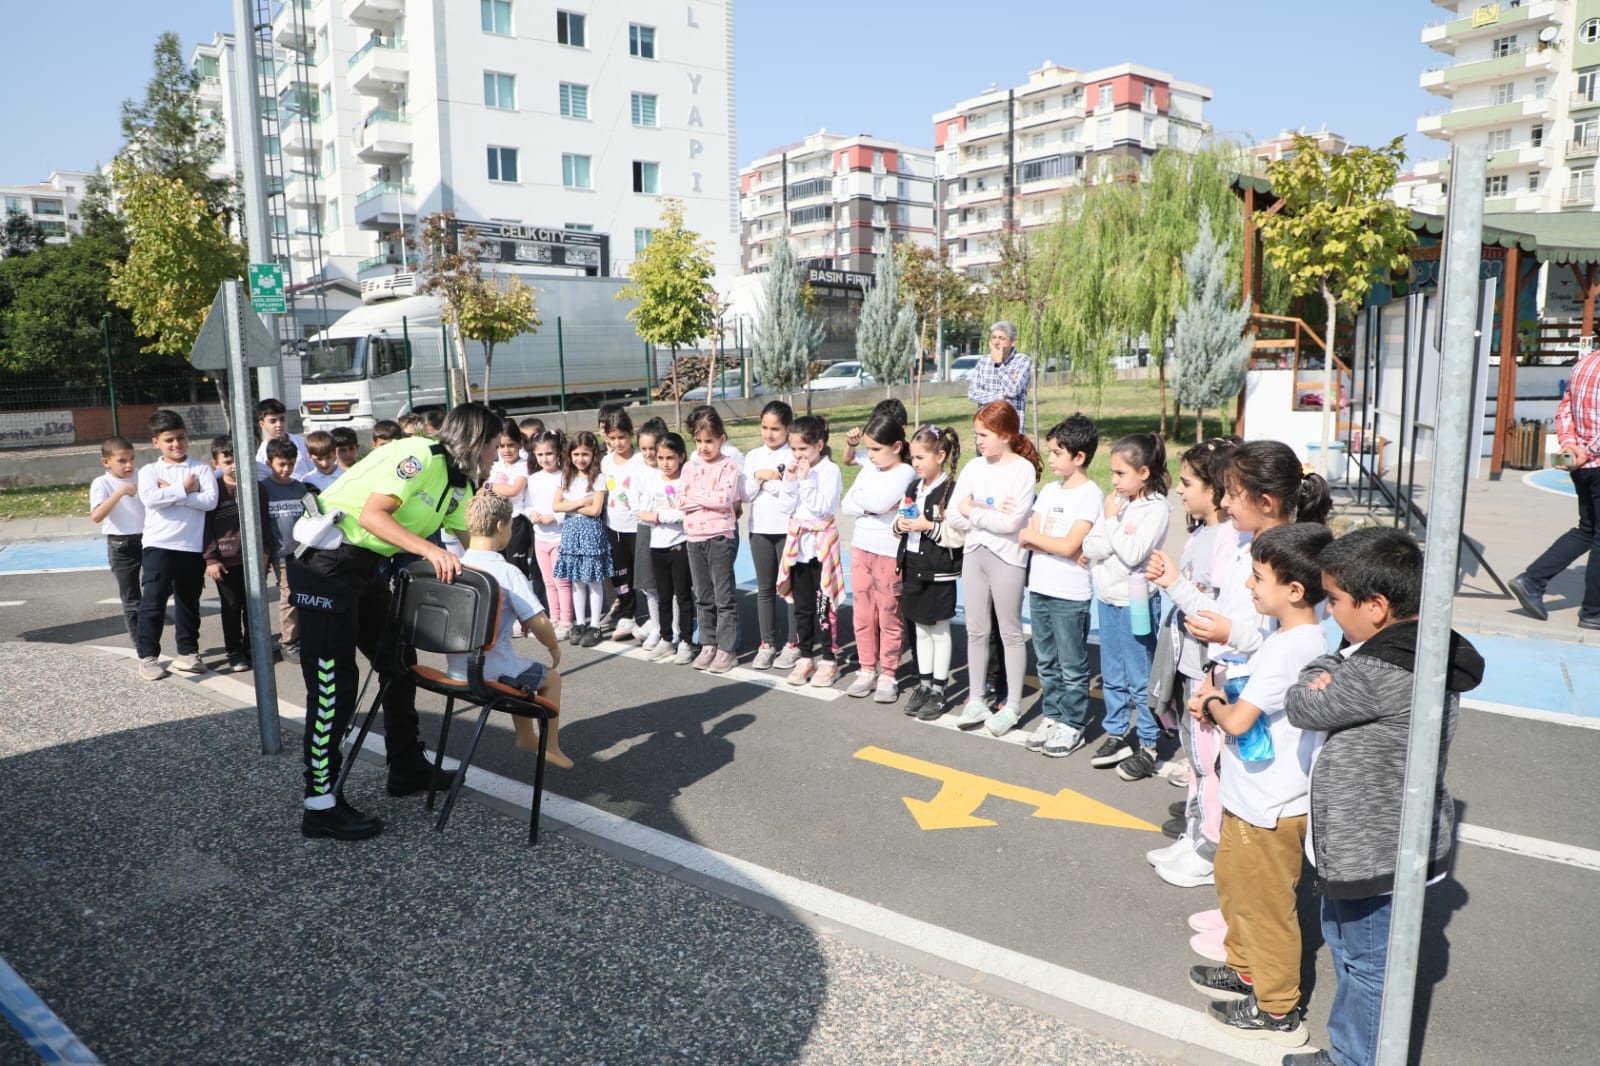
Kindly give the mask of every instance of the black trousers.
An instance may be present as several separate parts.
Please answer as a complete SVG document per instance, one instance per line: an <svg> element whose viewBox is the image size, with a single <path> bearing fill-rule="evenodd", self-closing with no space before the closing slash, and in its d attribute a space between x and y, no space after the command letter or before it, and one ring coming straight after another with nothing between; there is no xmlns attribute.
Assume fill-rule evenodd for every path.
<svg viewBox="0 0 1600 1066"><path fill-rule="evenodd" d="M619 532L607 527L606 534L612 551L613 574L610 578L615 597L610 617L632 620L635 616L635 592L633 586L633 573L636 532Z"/></svg>
<svg viewBox="0 0 1600 1066"><path fill-rule="evenodd" d="M224 576L214 580L220 602L220 617L226 654L230 661L250 658L251 651L249 643L245 576L241 564L227 566Z"/></svg>
<svg viewBox="0 0 1600 1066"><path fill-rule="evenodd" d="M165 625L165 607L169 597L173 599L175 620L175 642L178 655L197 655L200 620L199 602L204 589L205 567L202 553L145 547L142 552L141 596L138 615L137 652L141 659L158 656Z"/></svg>
<svg viewBox="0 0 1600 1066"><path fill-rule="evenodd" d="M1564 532L1541 556L1528 566L1525 572L1541 593L1548 582L1564 571L1580 558L1587 556L1583 597L1578 618L1585 622L1600 622L1600 466L1572 471L1571 476L1578 502L1578 525Z"/></svg>
<svg viewBox="0 0 1600 1066"><path fill-rule="evenodd" d="M659 605L662 637L672 643L677 643L690 640L694 631L695 611L687 544L681 543L673 547L652 549L651 556ZM673 605L677 605L677 638L673 639Z"/></svg>
<svg viewBox="0 0 1600 1066"><path fill-rule="evenodd" d="M391 575L384 556L347 544L330 551L311 550L287 562L293 604L300 612L301 669L307 688L307 722L304 734L305 796L328 795L338 777L341 759L339 745L356 711L360 677L355 653L359 650L378 673L380 684L387 682L383 704L384 732L389 766L414 764L424 759L415 704L416 688L409 670L416 656L400 656L396 632L387 625L391 596Z"/></svg>
<svg viewBox="0 0 1600 1066"><path fill-rule="evenodd" d="M833 606L821 589L821 560L812 560L808 562L795 562L790 569L791 593L795 617L795 642L802 658L811 658L814 645L818 648L818 654L823 660L833 661L835 657L833 628L837 624Z"/></svg>
<svg viewBox="0 0 1600 1066"><path fill-rule="evenodd" d="M138 637L138 618L141 599L142 535L107 535L108 564L116 581L125 624L131 640L137 645Z"/></svg>

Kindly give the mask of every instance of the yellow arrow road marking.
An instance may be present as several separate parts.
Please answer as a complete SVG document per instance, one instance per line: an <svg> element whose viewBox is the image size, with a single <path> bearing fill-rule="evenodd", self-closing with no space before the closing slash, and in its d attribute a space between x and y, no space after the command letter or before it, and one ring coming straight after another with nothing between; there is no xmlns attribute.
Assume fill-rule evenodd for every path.
<svg viewBox="0 0 1600 1066"><path fill-rule="evenodd" d="M990 797L1005 799L1035 808L1033 817L1077 822L1144 831L1159 831L1158 827L1069 788L1053 794L973 774L869 745L855 753L855 758L938 781L941 787L931 801L904 797L907 808L923 830L993 826L995 821L975 816L977 809Z"/></svg>

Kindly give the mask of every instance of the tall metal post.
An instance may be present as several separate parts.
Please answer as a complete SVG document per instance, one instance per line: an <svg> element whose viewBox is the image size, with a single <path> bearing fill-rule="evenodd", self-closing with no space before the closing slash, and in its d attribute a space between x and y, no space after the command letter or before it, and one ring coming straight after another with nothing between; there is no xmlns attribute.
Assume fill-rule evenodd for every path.
<svg viewBox="0 0 1600 1066"><path fill-rule="evenodd" d="M1443 431L1436 435L1429 498L1431 516L1424 565L1419 632L1411 707L1411 727L1403 797L1377 1061L1378 1066L1405 1066L1408 1060L1434 808L1438 779L1453 603L1457 582L1469 449L1477 445L1478 423L1472 409L1487 149L1486 134L1458 136L1454 145L1445 249L1445 296L1437 423Z"/></svg>
<svg viewBox="0 0 1600 1066"><path fill-rule="evenodd" d="M235 142L244 186L247 245L251 262L273 263L267 186L263 165L262 120L258 82L258 65L261 58L257 52L255 25L250 0L234 0L234 68ZM284 393L281 366L260 368L257 372L257 383L262 397L281 397ZM279 337L276 315L262 315L270 336ZM244 454L254 450L237 439L235 445ZM234 423L241 428L254 424L252 419Z"/></svg>
<svg viewBox="0 0 1600 1066"><path fill-rule="evenodd" d="M279 727L273 651L265 600L263 567L256 562L267 558L260 499L251 455L254 449L238 440L238 433L253 424L244 355L243 315L251 313L242 296L243 284L237 278L224 281L227 318L228 398L232 408L232 421L236 431L234 443L240 473L237 503L242 534L247 616L262 754L278 754L282 749Z"/></svg>
<svg viewBox="0 0 1600 1066"><path fill-rule="evenodd" d="M102 314L102 330L107 369L107 377L108 399L111 413L112 435L120 437L120 419L115 387L112 346L110 328L110 313Z"/></svg>
<svg viewBox="0 0 1600 1066"><path fill-rule="evenodd" d="M560 409L563 414L567 411L567 401L565 375L564 342L561 317L557 316L556 325L558 348L558 361L560 396Z"/></svg>

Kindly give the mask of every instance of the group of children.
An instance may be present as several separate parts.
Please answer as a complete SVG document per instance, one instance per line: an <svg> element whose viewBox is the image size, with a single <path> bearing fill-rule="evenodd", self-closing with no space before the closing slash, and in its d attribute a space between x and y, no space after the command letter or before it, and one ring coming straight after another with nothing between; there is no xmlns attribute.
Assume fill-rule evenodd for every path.
<svg viewBox="0 0 1600 1066"><path fill-rule="evenodd" d="M1218 905L1190 916L1193 950L1221 965L1192 967L1189 977L1225 1030L1295 1048L1305 1043L1296 891L1305 855L1317 870L1323 931L1337 967L1329 1050L1285 1061L1369 1063L1375 1054L1420 604L1421 548L1402 530L1361 529L1335 540L1323 522L1332 506L1329 486L1280 442L1215 438L1183 452L1177 491L1191 533L1177 560L1167 555L1169 464L1160 438L1132 433L1110 446L1111 494L1087 476L1101 443L1093 420L1076 414L1049 429L1043 458L1005 400L976 411L967 465L954 427L908 427L904 405L887 400L846 440L859 472L849 490L830 452L828 422L773 400L760 413L761 445L741 456L711 405L690 412L687 440L656 418L635 429L622 406L602 408L596 432L547 432L539 419L506 422L497 462L468 512L464 562L500 576L513 601L508 617L549 647L552 670L510 656L502 666L537 691L554 685L561 641L593 647L607 626L616 639L637 638L653 660L724 674L739 662L735 566L744 514L756 579L759 643L751 667L787 671L787 684L831 687L841 676L838 612L846 582L839 514L853 518L849 574L858 665L847 695L897 703L902 652L909 652L917 679L903 712L928 721L946 714L958 586L965 600L970 692L954 724L1002 736L1019 723L1026 665L1022 610L1026 597L1040 684L1040 719L1025 747L1058 759L1085 747L1090 729L1090 614L1098 615L1104 738L1089 760L1131 782L1155 775L1162 734L1179 733L1187 792L1165 829L1176 841L1146 855L1160 878L1181 887L1215 886ZM218 583L229 664L247 670L235 466L230 439L214 440L211 466L190 459L182 419L163 410L149 424L159 458L133 475L133 448L120 438L105 442L103 475L90 490L145 677L166 676L157 659L168 593L177 596L177 670L197 672L198 597L206 573ZM281 404L262 402L257 470L276 565L307 486L321 487L353 461L355 441L314 433L302 441L284 432ZM1443 753L1447 753L1460 694L1478 684L1483 661L1465 640L1453 636ZM1442 783L1442 754L1429 878L1443 878L1453 843L1453 807ZM1343 650L1330 655L1324 612L1344 631ZM293 617L284 603L282 649L292 655ZM992 693L980 688L992 656L1001 660ZM571 765L554 742L549 759Z"/></svg>

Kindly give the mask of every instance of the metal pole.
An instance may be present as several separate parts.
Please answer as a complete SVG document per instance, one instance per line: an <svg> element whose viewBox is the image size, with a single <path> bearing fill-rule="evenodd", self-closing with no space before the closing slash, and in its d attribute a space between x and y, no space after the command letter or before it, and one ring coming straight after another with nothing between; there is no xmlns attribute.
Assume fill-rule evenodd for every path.
<svg viewBox="0 0 1600 1066"><path fill-rule="evenodd" d="M1444 256L1447 297L1439 379L1438 426L1452 428L1436 436L1429 496L1432 519L1424 562L1420 629L1415 663L1409 748L1403 797L1377 1062L1379 1066L1405 1066L1408 1059L1433 817L1437 789L1453 602L1457 584L1464 496L1470 446L1477 444L1478 424L1472 416L1473 379L1487 151L1486 134L1457 137L1453 150L1452 178Z"/></svg>
<svg viewBox="0 0 1600 1066"><path fill-rule="evenodd" d="M261 129L262 122L256 32L251 0L234 0L234 70L235 144L244 187L246 231L250 261L257 263L274 263L271 239L270 214L263 161L264 157ZM258 368L257 383L262 398L281 397L284 391L281 366ZM262 319L275 343L279 342L277 315L262 315ZM252 424L247 420L235 425L246 426Z"/></svg>
<svg viewBox="0 0 1600 1066"><path fill-rule="evenodd" d="M273 666L274 656L264 593L265 580L261 561L267 558L262 521L260 497L247 438L240 440L251 424L248 373L244 365L243 315L249 312L242 297L242 284L237 278L223 281L227 314L228 390L232 413L235 453L241 473L237 500L243 545L247 612L261 749L264 754L279 754L282 749L278 717L278 704Z"/></svg>
<svg viewBox="0 0 1600 1066"><path fill-rule="evenodd" d="M442 364L444 368L444 382L447 408L455 407L455 382L451 351L447 325L441 323L441 344Z"/></svg>
<svg viewBox="0 0 1600 1066"><path fill-rule="evenodd" d="M407 406L408 414L415 410L412 371L412 351L408 328L408 316L402 316L402 323L403 340L405 347L405 361L407 392L408 401Z"/></svg>
<svg viewBox="0 0 1600 1066"><path fill-rule="evenodd" d="M567 401L565 376L564 339L561 316L556 318L556 324L558 347L558 362L560 397L560 411L564 414L567 410Z"/></svg>
<svg viewBox="0 0 1600 1066"><path fill-rule="evenodd" d="M108 396L111 413L112 435L120 437L120 420L115 388L113 364L113 355L110 330L110 313L102 314L102 329L107 369Z"/></svg>

